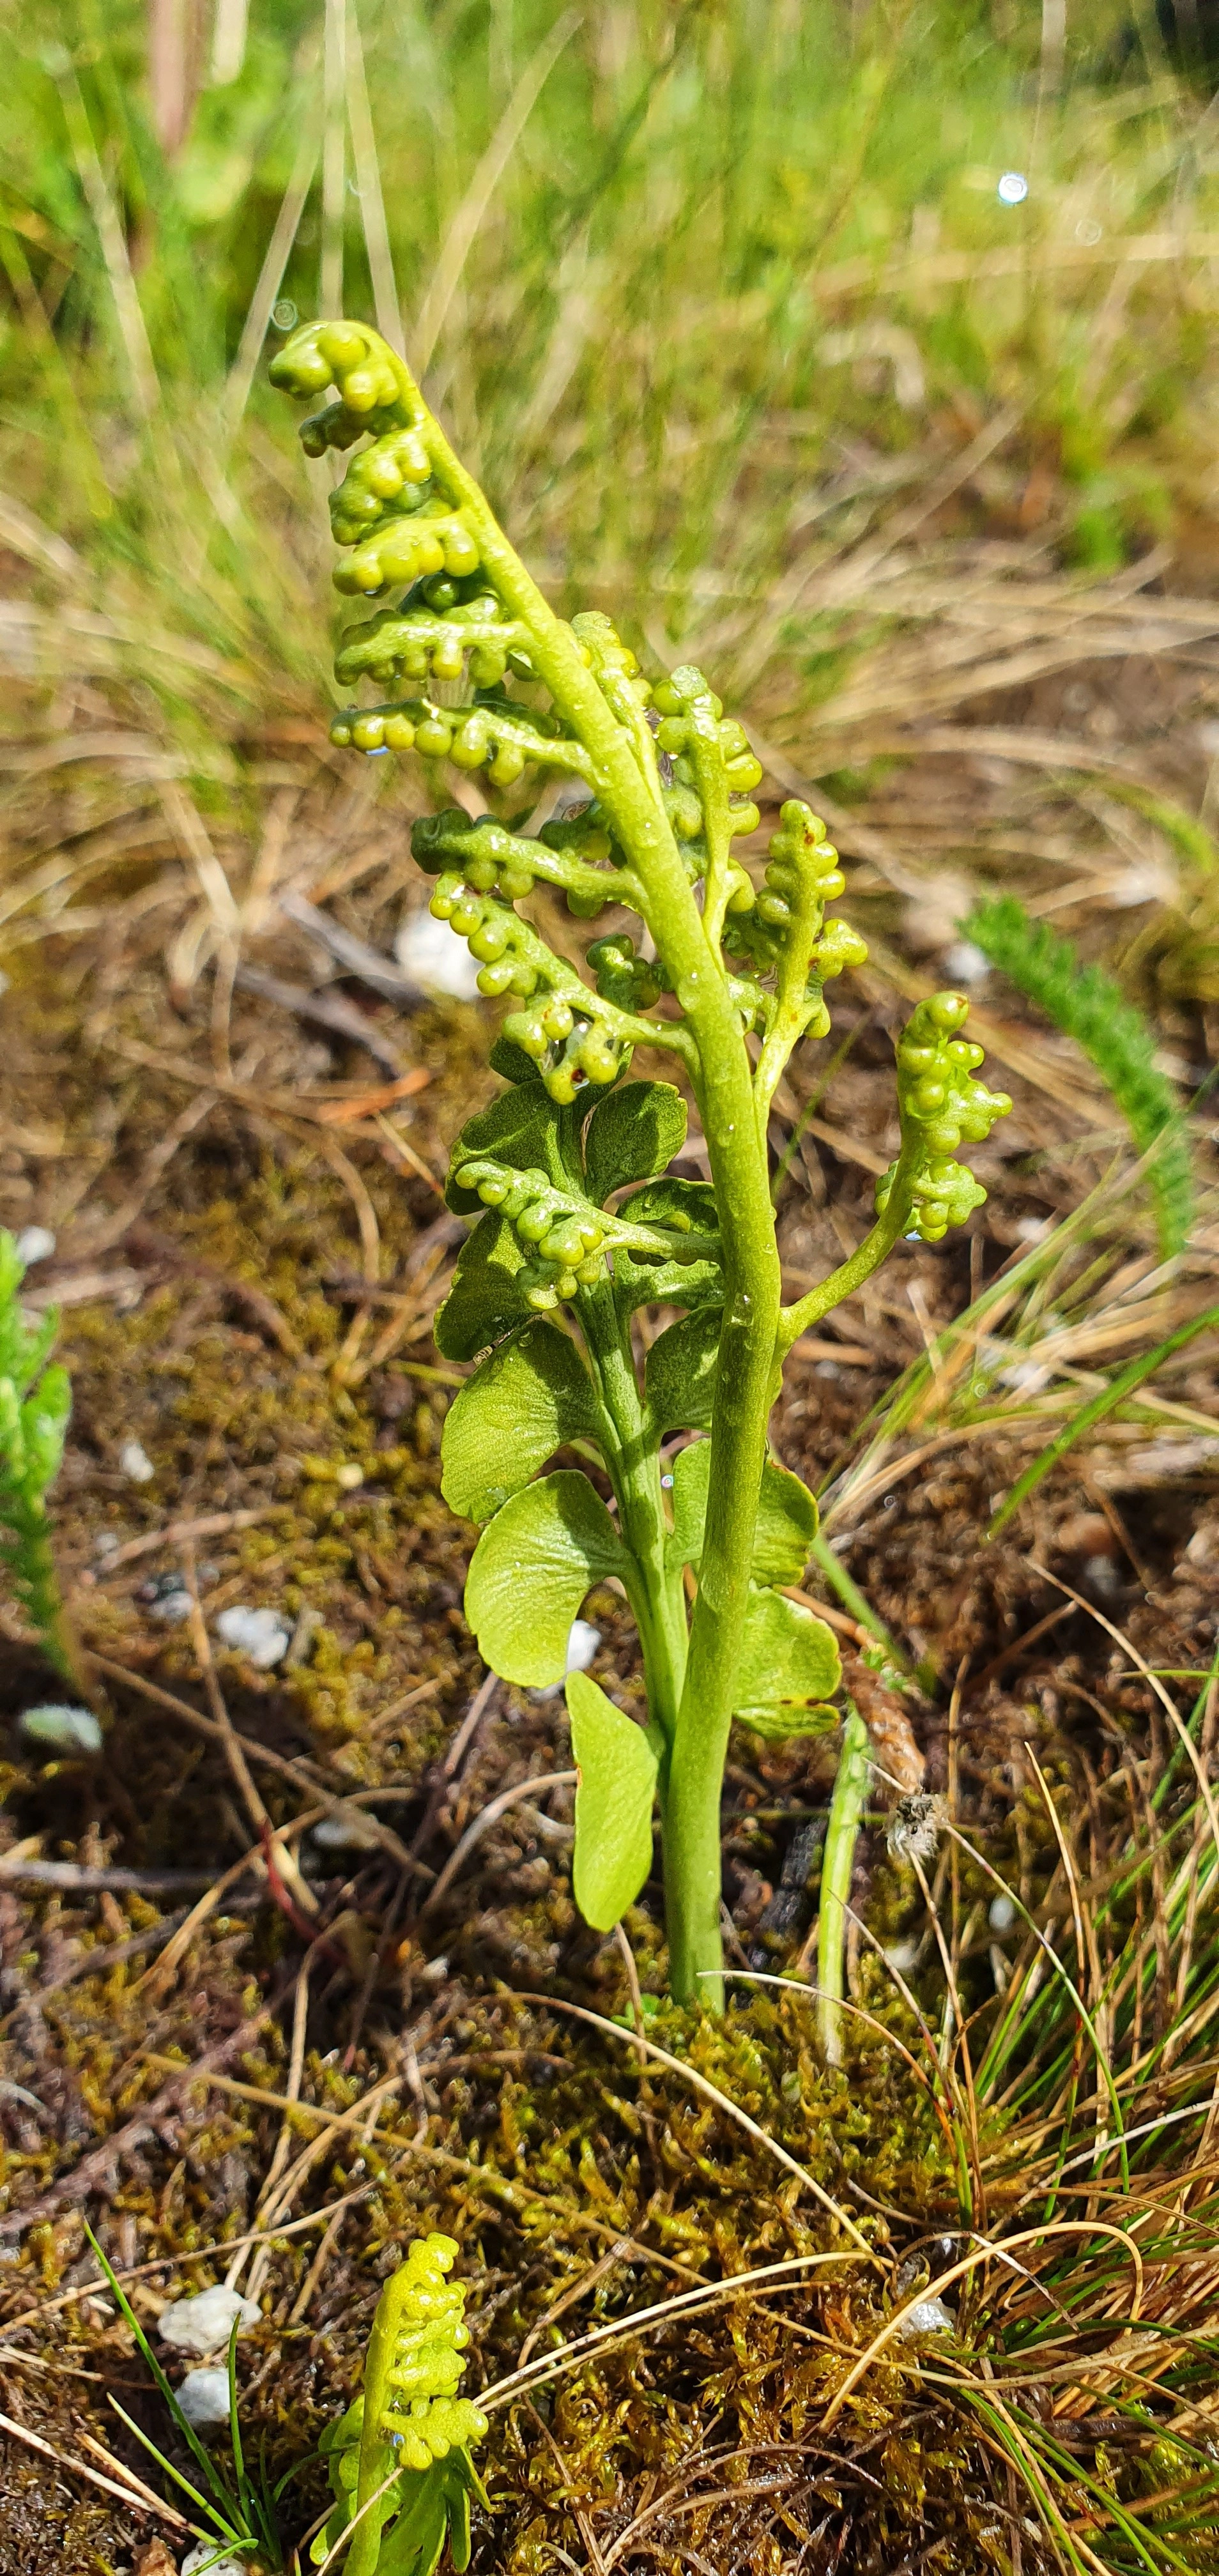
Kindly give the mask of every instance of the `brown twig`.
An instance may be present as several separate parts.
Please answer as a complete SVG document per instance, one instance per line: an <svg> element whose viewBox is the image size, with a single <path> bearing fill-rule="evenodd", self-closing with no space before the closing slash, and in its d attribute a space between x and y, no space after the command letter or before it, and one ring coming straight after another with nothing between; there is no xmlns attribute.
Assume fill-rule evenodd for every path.
<svg viewBox="0 0 1219 2576"><path fill-rule="evenodd" d="M566 1770L523 1780L500 1793L474 1819L460 1839L420 1907L420 1916L431 1910L447 1892L472 1850L490 1828L511 1806L534 1798L542 1792L555 1787L574 1785L579 1777L575 1770Z"/></svg>
<svg viewBox="0 0 1219 2576"><path fill-rule="evenodd" d="M296 1977L290 2051L279 2134L262 2185L254 2215L256 2220L263 2219L275 2200L275 2189L289 2155L292 2140L291 2110L298 2100L303 2075L305 2043L307 2030L311 1958L307 1950ZM270 2247L261 2249L253 2264L249 2295L256 2300L270 2255ZM236 2256L227 2273L225 2287L235 2288L246 2260L244 2252ZM268 1872L272 1868L268 1849Z"/></svg>
<svg viewBox="0 0 1219 2576"><path fill-rule="evenodd" d="M202 2262L212 2262L222 2255L231 2256L241 2244L265 2242L269 2231L256 2230L234 2239L188 2250L178 2249L116 2273L116 2279L124 2285L167 2270L174 2272ZM8 2336L41 2323L45 2318L81 2301L97 2298L105 2285L91 2280L79 2283L7 2321L4 2330ZM277 2239L302 2233L321 2223L328 2213L320 2209L272 2230ZM333 2207L347 2209L369 2198L378 2185L368 2181L344 2195ZM159 2062L150 2055L148 2063Z"/></svg>
<svg viewBox="0 0 1219 2576"><path fill-rule="evenodd" d="M9 1854L0 1856L0 1879L84 1893L127 1892L150 1895L180 1892L209 1884L209 1875L203 1871L138 1871L122 1868L94 1868L71 1862L55 1862Z"/></svg>
<svg viewBox="0 0 1219 2576"><path fill-rule="evenodd" d="M233 1728L239 1746L247 1760L286 1779L317 1803L318 1813L344 1816L364 1793L357 1792L345 1798L329 1792L308 1757L287 1757ZM93 1652L89 1660L105 1676L124 1683L211 1740L221 1742L225 1734L217 1721L138 1673ZM369 1835L401 1866L416 1868L429 1875L392 1830L375 1818L368 1818ZM178 1875L161 1873L157 1886L199 1885L202 1873ZM383 1791L377 1795L414 1796L415 1791ZM105 1883L119 1884L112 1874ZM121 1884L137 1883L123 1877ZM5 1864L0 1858L0 1876Z"/></svg>
<svg viewBox="0 0 1219 2576"><path fill-rule="evenodd" d="M21 1999L0 2021L0 2031L5 2030L19 2014L28 2009L38 2009L49 1998L82 1979L89 1978L122 1964L142 1951L170 1937L188 1918L186 1908L143 1928L124 1941L95 1947L69 1963L58 1976Z"/></svg>
<svg viewBox="0 0 1219 2576"><path fill-rule="evenodd" d="M340 996L299 986L244 964L236 970L235 983L295 1015L362 1045L370 1055L396 1077L403 1071L401 1051L381 1034L378 1028L356 1005Z"/></svg>
<svg viewBox="0 0 1219 2576"><path fill-rule="evenodd" d="M181 1543L180 1554L191 1603L190 1632L212 1711L213 1724L217 1727L232 1776L256 1833L269 1839L272 1821L253 1779L240 1737L234 1727L216 1677L209 1639L201 1610L194 1545L188 1538ZM308 1887L294 1858L285 1853L283 1875L302 1914L312 1920L320 1909L314 1891Z"/></svg>
<svg viewBox="0 0 1219 2576"><path fill-rule="evenodd" d="M40 2436L5 2413L0 2413L0 2429L29 2448L56 2463L58 2467L120 2498L134 2511L144 2514L155 2512L177 2530L190 2534L192 2527L175 2509L151 2497L149 2492L121 2483L60 2451Z"/></svg>
<svg viewBox="0 0 1219 2576"><path fill-rule="evenodd" d="M229 1531L251 1527L275 1517L283 1506L271 1506L260 1509L239 1510L175 1521L123 1544L108 1554L97 1569L97 1581L104 1581L117 1569L163 1547L179 1547L184 1541L223 1535Z"/></svg>

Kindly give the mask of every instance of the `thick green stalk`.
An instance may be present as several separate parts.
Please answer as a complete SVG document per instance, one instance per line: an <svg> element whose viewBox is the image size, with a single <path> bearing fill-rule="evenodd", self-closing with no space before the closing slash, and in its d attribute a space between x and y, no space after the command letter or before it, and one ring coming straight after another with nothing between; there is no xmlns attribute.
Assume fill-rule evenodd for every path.
<svg viewBox="0 0 1219 2576"><path fill-rule="evenodd" d="M848 1703L841 1756L835 1783L823 1859L818 1934L818 1996L816 2018L822 2052L828 2064L842 2063L842 2005L845 1981L845 1920L853 1873L856 1845L870 1778L870 1740L866 1726L852 1703Z"/></svg>
<svg viewBox="0 0 1219 2576"><path fill-rule="evenodd" d="M776 1354L782 1286L766 1162L755 1121L751 1066L722 981L719 1013L709 1001L692 1013L703 1065L702 1114L721 1220L726 1291L712 1432L708 1505L689 1659L664 1807L667 1917L672 1991L678 2000L701 1998L712 2011L723 2009L720 1822L721 1791L744 1621L769 1414L777 1389Z"/></svg>

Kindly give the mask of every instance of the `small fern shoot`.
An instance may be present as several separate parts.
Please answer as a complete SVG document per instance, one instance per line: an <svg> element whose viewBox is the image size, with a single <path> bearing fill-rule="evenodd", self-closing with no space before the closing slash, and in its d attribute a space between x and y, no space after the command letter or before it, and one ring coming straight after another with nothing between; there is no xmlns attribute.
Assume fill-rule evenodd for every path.
<svg viewBox="0 0 1219 2576"><path fill-rule="evenodd" d="M406 2259L386 2284L376 2310L367 2355L364 2391L321 2439L337 2504L311 2549L317 2565L355 2522L345 2576L433 2576L447 2537L458 2576L470 2562L470 2494L487 2501L468 2452L485 2435L488 2420L473 2403L456 2395L470 2333L463 2320L465 2290L447 2279L459 2249L453 2239L434 2231L411 2244Z"/></svg>
<svg viewBox="0 0 1219 2576"><path fill-rule="evenodd" d="M963 935L1064 1033L1072 1037L1097 1068L1128 1125L1139 1153L1149 1155L1148 1182L1154 1199L1161 1256L1167 1260L1185 1249L1194 1216L1194 1183L1188 1134L1171 1086L1155 1064L1156 1039L1152 1027L1102 968L1082 965L1072 942L1031 919L1017 898L1010 895L979 903L960 926Z"/></svg>
<svg viewBox="0 0 1219 2576"><path fill-rule="evenodd" d="M50 1543L45 1497L61 1462L70 1409L70 1382L63 1367L45 1365L58 1328L58 1311L49 1309L36 1326L28 1325L18 1296L25 1269L14 1236L0 1228L0 1564L8 1565L17 1597L38 1631L48 1656L67 1677L75 1679L75 1668Z"/></svg>

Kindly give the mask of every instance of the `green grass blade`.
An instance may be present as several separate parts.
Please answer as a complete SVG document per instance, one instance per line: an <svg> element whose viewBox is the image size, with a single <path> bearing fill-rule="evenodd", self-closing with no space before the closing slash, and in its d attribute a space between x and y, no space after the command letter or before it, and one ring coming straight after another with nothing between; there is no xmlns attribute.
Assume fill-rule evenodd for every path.
<svg viewBox="0 0 1219 2576"><path fill-rule="evenodd" d="M227 2524L222 2514L167 2457L126 2411L112 2394L109 2402L120 2419L148 2454L156 2460L164 2473L195 2503L199 2509L220 2531L226 2543L230 2544L244 2537L237 2526Z"/></svg>
<svg viewBox="0 0 1219 2576"><path fill-rule="evenodd" d="M216 2468L205 2446L183 2412L176 2394L146 2336L104 2251L86 2223L86 2234L122 2315L133 2333L138 2347L175 2425L201 2467L221 2509L229 2514L241 2509Z"/></svg>

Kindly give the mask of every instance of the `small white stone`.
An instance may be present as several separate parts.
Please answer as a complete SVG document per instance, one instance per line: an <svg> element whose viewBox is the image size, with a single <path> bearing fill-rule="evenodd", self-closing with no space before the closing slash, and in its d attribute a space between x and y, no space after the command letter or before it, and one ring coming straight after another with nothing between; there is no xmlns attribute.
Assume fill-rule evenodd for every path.
<svg viewBox="0 0 1219 2576"><path fill-rule="evenodd" d="M202 2432L228 2424L230 2417L228 2377L227 2368L208 2366L189 2372L176 2391L178 2406L194 2430Z"/></svg>
<svg viewBox="0 0 1219 2576"><path fill-rule="evenodd" d="M15 1246L18 1257L27 1267L50 1259L55 1253L57 1242L55 1234L44 1226L32 1225L23 1229L15 1238Z"/></svg>
<svg viewBox="0 0 1219 2576"><path fill-rule="evenodd" d="M98 1720L92 1712L82 1707L62 1704L45 1704L24 1711L19 1720L19 1731L29 1741L67 1753L97 1754L102 1746L102 1731Z"/></svg>
<svg viewBox="0 0 1219 2576"><path fill-rule="evenodd" d="M1085 1581L1095 1590L1108 1597L1116 1596L1122 1588L1120 1571L1111 1556L1097 1554L1086 1557L1082 1570Z"/></svg>
<svg viewBox="0 0 1219 2576"><path fill-rule="evenodd" d="M955 2331L955 2317L938 2296L917 2301L903 2316L897 2331L903 2339L932 2334Z"/></svg>
<svg viewBox="0 0 1219 2576"><path fill-rule="evenodd" d="M377 1847L377 1836L367 1820L357 1811L325 1817L312 1829L312 1841L323 1850L365 1849Z"/></svg>
<svg viewBox="0 0 1219 2576"><path fill-rule="evenodd" d="M161 1595L146 1607L149 1618L165 1624L180 1624L190 1616L192 1602L190 1593L184 1589L176 1589Z"/></svg>
<svg viewBox="0 0 1219 2576"><path fill-rule="evenodd" d="M220 1612L216 1622L217 1631L224 1644L244 1653L258 1670L268 1670L281 1661L289 1648L291 1631L273 1609L235 1605Z"/></svg>
<svg viewBox="0 0 1219 2576"><path fill-rule="evenodd" d="M248 2576L248 2562L228 2555L218 2559L214 2554L215 2543L203 2542L192 2548L182 2562L181 2576L201 2576L201 2571L207 2570L207 2576Z"/></svg>
<svg viewBox="0 0 1219 2576"><path fill-rule="evenodd" d="M983 982L991 971L990 962L983 951L973 942L962 939L953 943L944 954L943 965L951 983L973 984Z"/></svg>
<svg viewBox="0 0 1219 2576"><path fill-rule="evenodd" d="M1016 1904L1009 1894L1001 1893L993 1899L989 1908L988 1919L990 1929L998 1934L1006 1933L1014 1925L1017 1915Z"/></svg>
<svg viewBox="0 0 1219 2576"><path fill-rule="evenodd" d="M154 1479L156 1470L139 1440L132 1439L125 1444L120 1452L119 1463L121 1471L129 1480L141 1484L146 1484Z"/></svg>
<svg viewBox="0 0 1219 2576"><path fill-rule="evenodd" d="M180 2351L203 2355L227 2346L235 2318L242 2332L260 2320L261 2312L257 2304L227 2286L220 2285L172 2303L161 2312L157 2328L162 2339Z"/></svg>
<svg viewBox="0 0 1219 2576"><path fill-rule="evenodd" d="M566 1653L565 1673L586 1670L591 1664L601 1643L601 1632L583 1620L577 1619L570 1629ZM532 1691L530 1695L535 1701L547 1701L560 1695L563 1687L562 1683L555 1683Z"/></svg>
<svg viewBox="0 0 1219 2576"><path fill-rule="evenodd" d="M573 1621L568 1640L565 1668L566 1672L587 1670L593 1661L601 1643L601 1632L581 1619Z"/></svg>
<svg viewBox="0 0 1219 2576"><path fill-rule="evenodd" d="M463 1000L480 999L477 978L480 967L464 940L448 926L425 909L408 913L400 925L394 942L394 954L401 970L425 990Z"/></svg>

